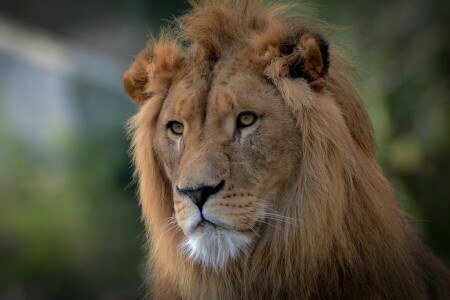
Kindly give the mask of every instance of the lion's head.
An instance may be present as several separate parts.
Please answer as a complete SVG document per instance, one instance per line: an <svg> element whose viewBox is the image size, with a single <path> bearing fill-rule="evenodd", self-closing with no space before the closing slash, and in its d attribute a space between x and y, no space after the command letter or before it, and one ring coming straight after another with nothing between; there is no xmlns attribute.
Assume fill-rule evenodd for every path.
<svg viewBox="0 0 450 300"><path fill-rule="evenodd" d="M330 57L328 42L311 27L284 16L278 7L264 10L249 2L247 8L217 3L196 9L181 20L182 37L165 32L160 40L152 42L139 56L124 76L123 80L127 93L142 107L133 121L135 156L140 177L144 216L150 224L160 217L163 222L154 226L157 233L154 240L166 230L174 227L183 231L179 245L174 246L186 259L196 262L202 267L220 270L241 254L248 255L264 233L278 227L279 223L296 226L305 219L296 213L299 205L306 209L314 203L293 203L293 195L301 188L313 196L313 189L329 180L331 170L321 169L311 172L317 157L330 156L336 159L329 168L339 163L348 145L362 139L365 131L371 132L367 124L361 124L358 132L346 124L335 89L343 87L335 79L334 57L340 63L332 48ZM151 211L154 201L165 208L165 213ZM365 122L363 109L359 106L351 107ZM154 193L162 189L160 185L164 185L164 196ZM189 46L181 47L180 39L187 41ZM322 186L321 190L334 187Z"/></svg>
<svg viewBox="0 0 450 300"><path fill-rule="evenodd" d="M180 30L165 33L141 52L123 78L125 90L140 106L140 110L132 120L133 152L139 179L141 205L151 238L151 255L160 285L175 286L176 294L189 297L219 294L219 287L205 283L217 274L229 279L223 292L231 292L236 284L229 276L240 276L242 284L266 283L274 290L278 287L294 288L300 279L306 282L327 282L327 288L341 285L335 280L320 277L324 274L339 274L345 266L376 268L385 273L392 261L375 259L377 253L402 249L406 234L405 223L392 191L375 162L370 124L360 101L348 79L347 64L322 34L325 25L315 25L287 14L288 7L278 6L263 7L258 1L204 1L179 20ZM369 278L379 273L362 270L346 273L356 277L360 273ZM318 292L316 288L301 292L308 297Z"/></svg>

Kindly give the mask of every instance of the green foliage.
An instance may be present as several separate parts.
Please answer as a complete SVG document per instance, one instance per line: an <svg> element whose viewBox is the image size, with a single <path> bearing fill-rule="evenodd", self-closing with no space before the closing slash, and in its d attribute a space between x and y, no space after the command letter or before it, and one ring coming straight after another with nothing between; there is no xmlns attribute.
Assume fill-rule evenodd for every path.
<svg viewBox="0 0 450 300"><path fill-rule="evenodd" d="M62 138L55 153L45 157L14 140L5 154L8 159L2 167L1 181L2 199L0 203L0 246L2 254L0 258L0 288L25 288L36 286L30 294L40 294L43 287L46 297L59 298L67 298L67 291L71 291L70 297L75 299L105 296L105 291L120 295L126 298L136 298L140 292L140 277L139 272L143 254L140 248L143 242L142 229L139 219L139 209L133 195L135 186L127 187L130 182L125 143L122 130L116 130L113 137L100 139L89 135L69 136ZM6 140L12 137L1 137ZM78 284L84 288L78 289Z"/></svg>

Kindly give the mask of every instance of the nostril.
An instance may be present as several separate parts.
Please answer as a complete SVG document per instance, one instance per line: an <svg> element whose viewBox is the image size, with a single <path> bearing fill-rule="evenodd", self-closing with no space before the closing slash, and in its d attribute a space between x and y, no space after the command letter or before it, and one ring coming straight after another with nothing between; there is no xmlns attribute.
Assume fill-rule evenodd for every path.
<svg viewBox="0 0 450 300"><path fill-rule="evenodd" d="M179 192L188 196L199 208L201 210L204 204L208 199L211 196L217 193L223 189L225 182L223 179L220 183L214 186L207 185L203 185L197 188L185 188L181 189L177 188Z"/></svg>

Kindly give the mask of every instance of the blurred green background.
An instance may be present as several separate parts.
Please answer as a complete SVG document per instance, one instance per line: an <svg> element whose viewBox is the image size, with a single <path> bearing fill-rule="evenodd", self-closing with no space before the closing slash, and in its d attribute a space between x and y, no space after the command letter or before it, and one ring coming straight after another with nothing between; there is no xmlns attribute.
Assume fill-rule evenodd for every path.
<svg viewBox="0 0 450 300"><path fill-rule="evenodd" d="M156 34L162 24L185 11L188 6L184 1L120 0L73 1L63 0L10 0L0 2L0 299L135 299L143 296L144 258L144 238L139 209L130 175L132 170L127 153L128 142L125 136L124 123L137 110L122 91L120 78L135 55L143 48L150 33ZM334 34L345 45L359 72L358 87L374 125L379 159L384 170L396 189L399 199L430 247L448 264L450 257L450 1L442 0L429 1L411 0L378 1L354 0L343 3L327 0L310 3L316 8L317 16L344 29Z"/></svg>

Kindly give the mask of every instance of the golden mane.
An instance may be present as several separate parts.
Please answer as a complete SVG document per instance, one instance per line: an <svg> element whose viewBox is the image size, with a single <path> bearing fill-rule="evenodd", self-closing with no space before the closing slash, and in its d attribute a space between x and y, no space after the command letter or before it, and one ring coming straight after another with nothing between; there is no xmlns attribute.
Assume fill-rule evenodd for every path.
<svg viewBox="0 0 450 300"><path fill-rule="evenodd" d="M349 78L350 66L331 42L328 50L330 59L326 63L327 75L313 87L321 97L332 97L337 104L308 98L293 81L282 75L286 72L286 61L279 58L281 54L291 52L297 38L306 32L320 39L327 26L291 14L292 6L274 4L265 6L259 0L237 1L206 0L192 3L192 10L178 20L179 28L163 35L161 39L151 42L125 74L123 80L126 91L141 106L139 112L131 119L132 153L135 165L143 216L149 235L149 266L152 295L158 299L190 298L195 299L368 299L417 299L450 297L450 278L448 272L419 240L397 202L394 192L376 162L371 126L363 105ZM158 116L172 81L188 72L187 53L192 60L206 61L211 68L224 54L237 48L250 54L241 59L241 63L256 68L279 90L287 105L296 117L301 136L302 162L298 175L286 189L285 200L278 209L284 215L301 222L297 227L288 222L276 222L266 228L251 255L251 259L235 262L223 272L215 272L202 269L184 259L177 251L181 233L174 227L167 227L166 221L173 215L172 190L164 172L159 152L152 144Z"/></svg>

